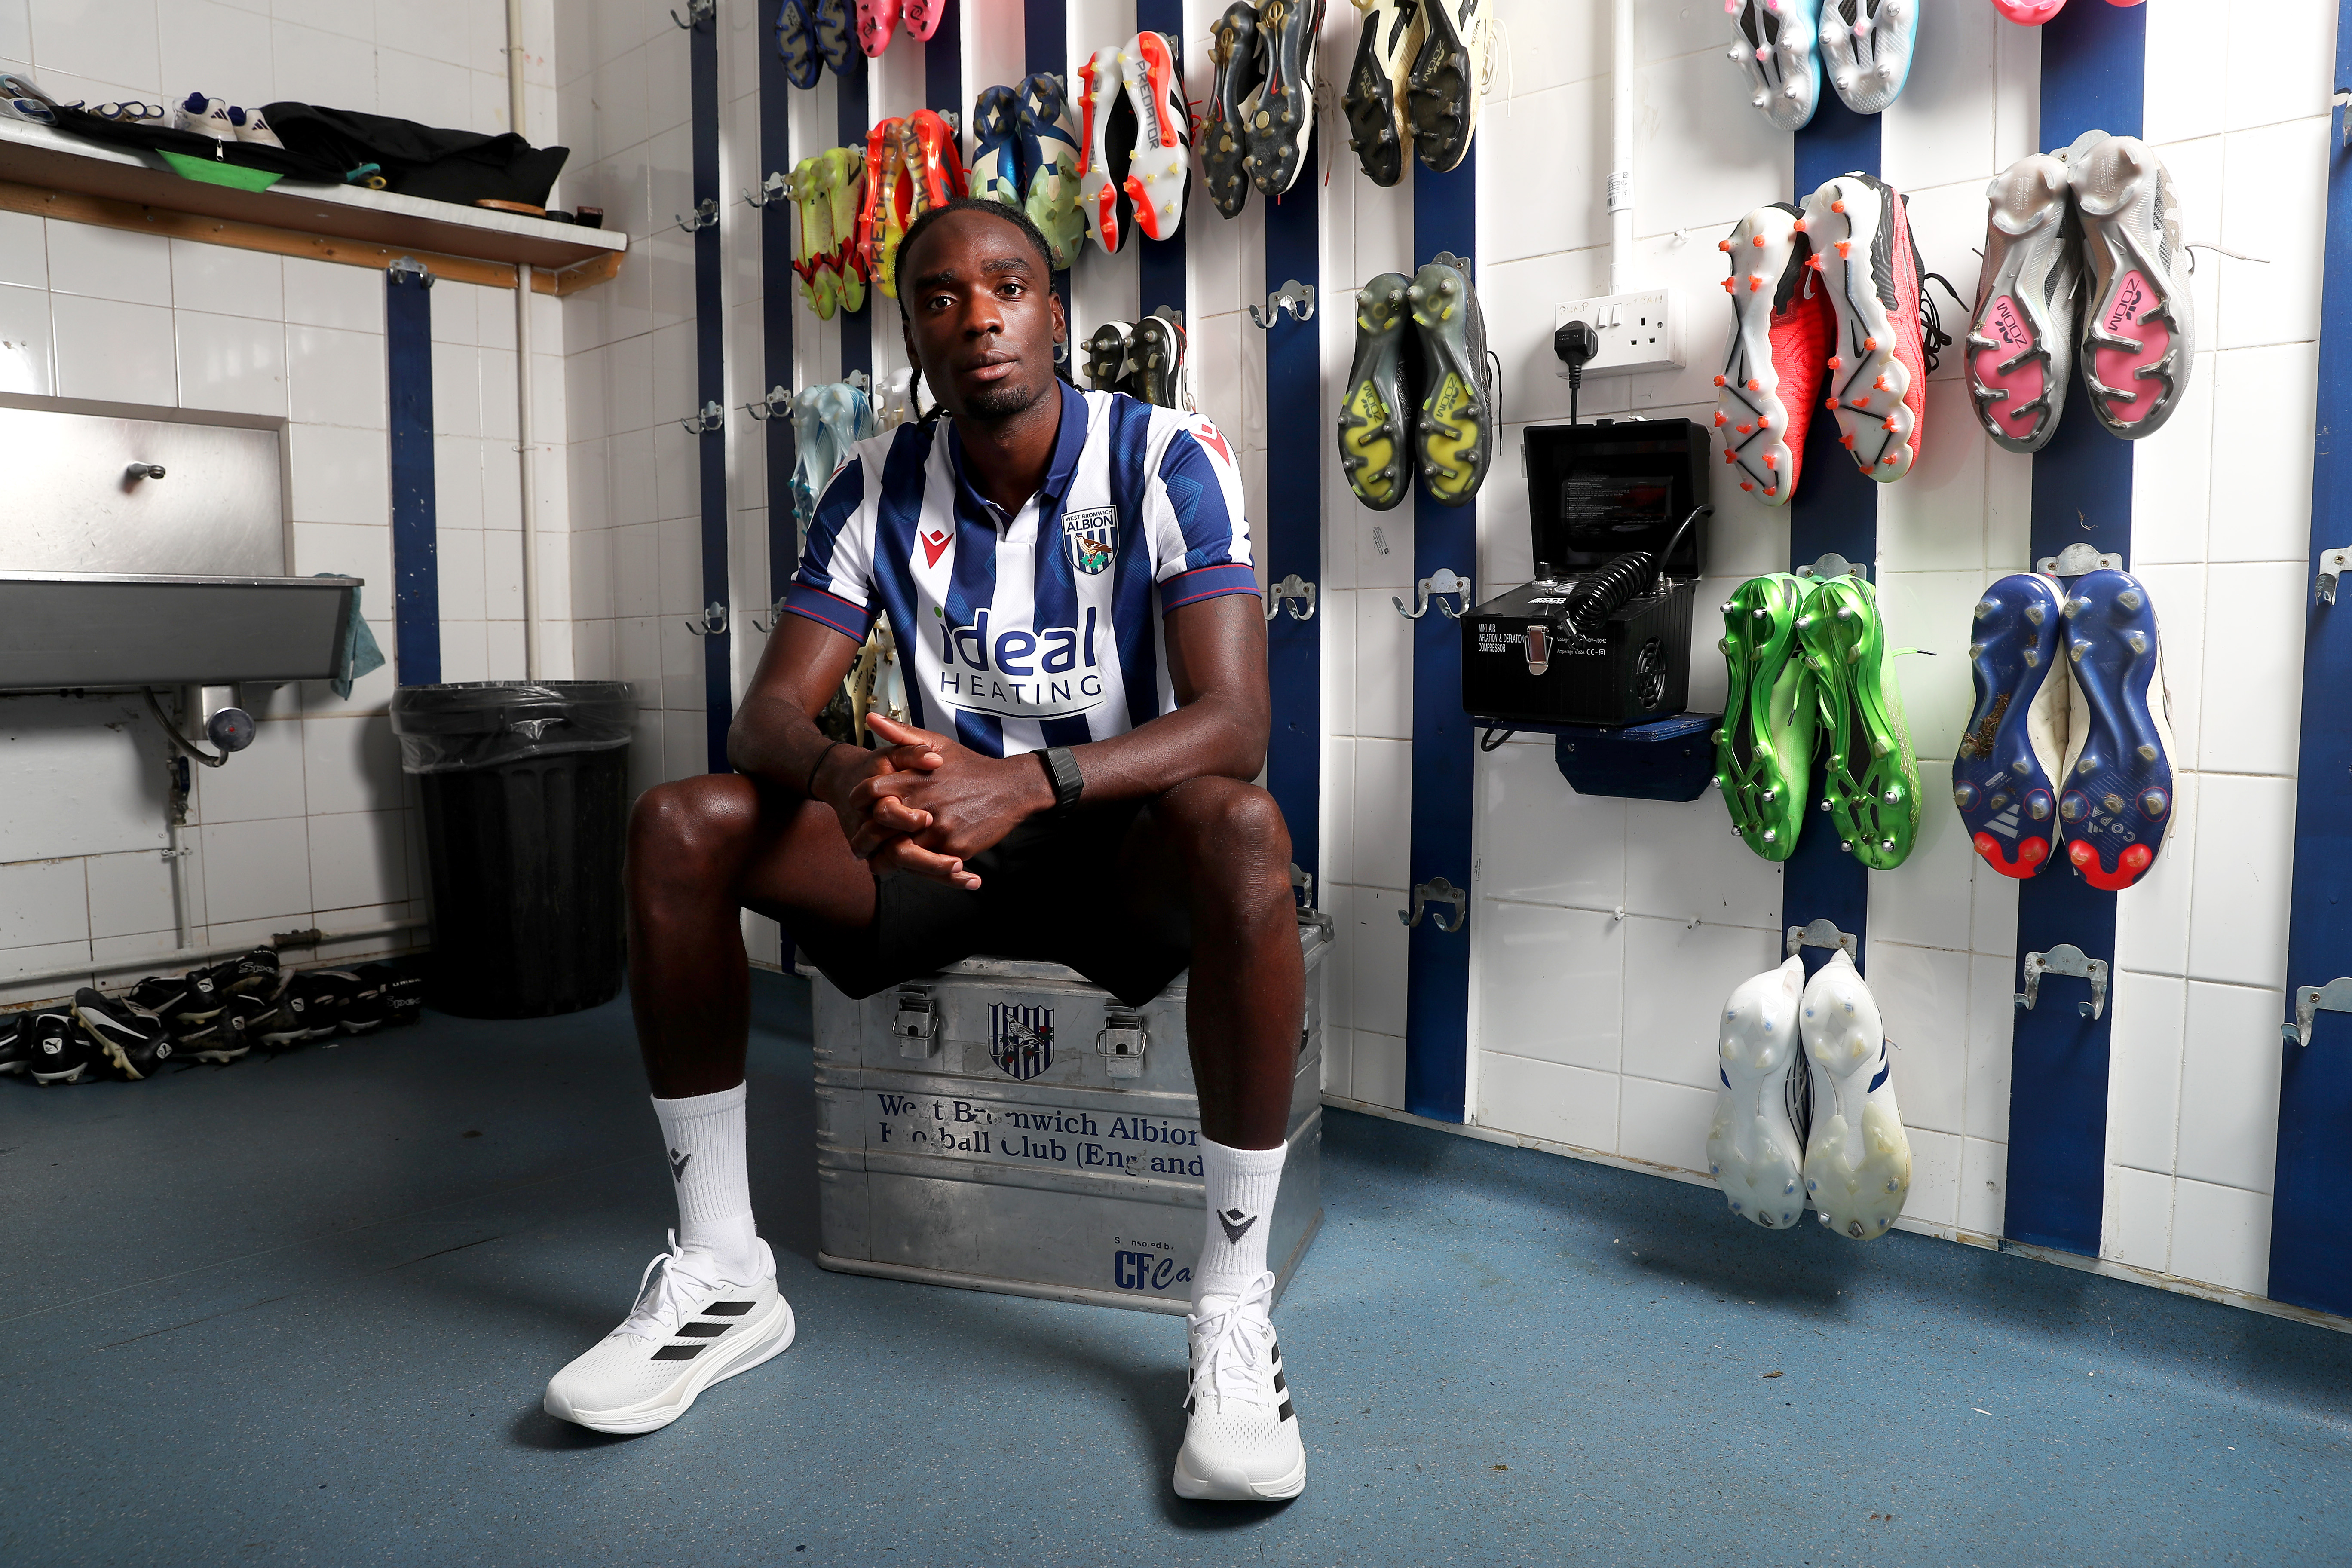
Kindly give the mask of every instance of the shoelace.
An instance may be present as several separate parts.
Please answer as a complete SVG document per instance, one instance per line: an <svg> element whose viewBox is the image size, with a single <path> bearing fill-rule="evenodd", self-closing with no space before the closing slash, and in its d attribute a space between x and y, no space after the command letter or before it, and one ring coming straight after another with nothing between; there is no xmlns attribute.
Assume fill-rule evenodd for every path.
<svg viewBox="0 0 2352 1568"><path fill-rule="evenodd" d="M1196 1358L1190 1392L1197 1398L1204 1394L1221 1402L1229 1399L1270 1407L1278 1403L1273 1395L1270 1351L1275 1338L1269 1316L1276 1279L1271 1271L1261 1274L1222 1309L1196 1316Z"/></svg>
<svg viewBox="0 0 2352 1568"><path fill-rule="evenodd" d="M700 1279L681 1270L682 1257L674 1230L667 1233L669 1249L650 1260L641 1279L640 1289L631 1313L618 1331L650 1342L670 1339L681 1321L698 1309L688 1297L688 1290L706 1295L716 1289L716 1283Z"/></svg>
<svg viewBox="0 0 2352 1568"><path fill-rule="evenodd" d="M1940 351L1953 342L1952 335L1941 328L1940 316L1927 286L1930 282L1938 283L1960 308L1964 316L1969 312L1969 307L1948 279L1939 273L1929 272L1922 275L1920 297L1923 325L1923 361L1928 373L1932 374L1938 368Z"/></svg>

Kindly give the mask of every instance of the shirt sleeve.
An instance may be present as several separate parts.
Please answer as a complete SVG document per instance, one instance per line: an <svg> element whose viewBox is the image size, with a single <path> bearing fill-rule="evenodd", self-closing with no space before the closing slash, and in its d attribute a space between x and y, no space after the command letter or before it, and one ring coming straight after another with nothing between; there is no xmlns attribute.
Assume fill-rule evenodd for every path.
<svg viewBox="0 0 2352 1568"><path fill-rule="evenodd" d="M867 505L864 458L855 453L826 486L809 528L799 567L787 592L782 607L863 642L877 612L872 579L873 509Z"/></svg>
<svg viewBox="0 0 2352 1568"><path fill-rule="evenodd" d="M1237 465L1228 442L1210 421L1192 416L1171 437L1150 489L1148 503L1156 581L1160 585L1163 611L1221 595L1259 592Z"/></svg>

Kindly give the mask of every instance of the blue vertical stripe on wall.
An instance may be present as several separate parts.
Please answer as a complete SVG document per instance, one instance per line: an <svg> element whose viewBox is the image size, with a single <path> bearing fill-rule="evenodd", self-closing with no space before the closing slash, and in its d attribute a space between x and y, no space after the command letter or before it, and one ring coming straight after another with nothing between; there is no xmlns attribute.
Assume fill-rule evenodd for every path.
<svg viewBox="0 0 2352 1568"><path fill-rule="evenodd" d="M1267 431L1264 518L1258 521L1269 584L1294 574L1307 584L1319 583L1323 454L1333 435L1324 420L1320 384L1319 321L1300 322L1286 313L1277 317L1266 338ZM1267 784L1289 827L1294 865L1318 877L1322 620L1294 619L1293 601L1266 626L1273 719L1266 764ZM1307 153L1305 172L1287 193L1265 207L1265 291L1294 279L1318 288L1319 186L1316 175L1320 132ZM1202 218L1223 221L1204 200ZM1147 242L1146 256L1162 247Z"/></svg>
<svg viewBox="0 0 2352 1568"><path fill-rule="evenodd" d="M751 394L761 399L772 385L794 389L795 275L793 271L794 203L779 197L760 209L762 303L762 382ZM796 462L796 443L790 417L771 417L761 426L766 477L766 530L769 551L771 602L782 598L798 564L799 533L793 500L792 479ZM778 16L784 0L762 0L759 13L760 163L755 177L763 182L771 172L793 173L790 132L791 87L776 41Z"/></svg>
<svg viewBox="0 0 2352 1568"><path fill-rule="evenodd" d="M433 426L430 276L388 270L386 301L389 447L396 676L399 685L436 684L442 679L437 580L437 522Z"/></svg>
<svg viewBox="0 0 2352 1568"><path fill-rule="evenodd" d="M722 293L723 252L720 227L715 224L697 229L694 236L698 408L725 404L724 366L725 310ZM719 116L716 25L698 24L688 30L693 195L698 211L704 201L723 202L719 181ZM727 439L723 426L697 436L701 525L701 574L703 604L729 605L729 509L727 487ZM728 634L714 633L703 638L708 767L712 773L729 772L725 742L731 721L731 647Z"/></svg>
<svg viewBox="0 0 2352 1568"><path fill-rule="evenodd" d="M2014 1240L2084 1256L2099 1254L2104 1200L2112 1004L2097 1020L2081 1016L2082 984L2043 982L2035 1008L2015 1012L2004 1233ZM2075 4L2041 27L2040 139L2043 149L2063 149L2089 128L2137 136L2142 127L2146 20L2145 8ZM2133 447L2106 434L2089 407L2078 363L2059 428L2033 460L2031 551L2037 562L2079 542L2129 561L2133 481ZM2116 895L2091 888L2061 856L2019 887L2017 990L2022 992L2022 955L2067 943L2111 964L2116 953Z"/></svg>
<svg viewBox="0 0 2352 1568"><path fill-rule="evenodd" d="M842 144L855 148L862 159L865 155L870 127L868 92L870 63L861 57L847 74L835 76L837 110L836 123ZM844 378L855 372L864 372L870 377L873 370L872 323L878 279L868 279L866 307L856 312L836 311L841 335L841 374Z"/></svg>
<svg viewBox="0 0 2352 1568"><path fill-rule="evenodd" d="M1879 484L1863 474L1839 439L1838 421L1823 408L1811 418L1796 493L1789 500L1790 567L1808 566L1832 552L1876 574ZM1843 847L1827 814L1811 811L1795 849L1782 868L1783 924L1800 926L1825 918L1856 939L1858 964L1867 959L1868 870ZM1800 200L1838 174L1858 172L1875 176L1881 172L1881 119L1849 110L1826 84L1813 121L1794 134L1794 199ZM1831 950L1809 947L1801 950L1809 974L1828 960ZM1826 382L1813 395L1817 410L1826 392Z"/></svg>
<svg viewBox="0 0 2352 1568"><path fill-rule="evenodd" d="M1410 882L1417 886L1441 877L1456 888L1472 884L1472 813L1475 774L1474 729L1462 703L1461 623L1433 607L1413 626ZM1406 1108L1412 1113L1444 1121L1463 1121L1466 1113L1468 974L1474 904L1461 929L1448 933L1428 914L1408 933ZM1414 166L1411 174L1414 220L1413 256L1423 264L1444 250L1475 261L1476 239L1476 164L1483 150L1476 144L1460 166L1443 174ZM1441 507L1419 486L1414 498L1414 579L1426 580L1444 568L1474 581L1477 573L1476 506ZM1366 595L1364 615L1394 614L1381 595ZM1318 442L1330 437L1320 426L1318 407ZM1450 920L1453 910L1441 905L1436 912Z"/></svg>
<svg viewBox="0 0 2352 1568"><path fill-rule="evenodd" d="M1074 74L1069 68L1068 19L1065 0L1024 0L1024 68L1028 74L1050 74L1063 78L1068 86ZM1054 274L1053 284L1067 318L1071 310L1071 281L1067 270ZM1077 118L1076 98L1071 99L1074 121Z"/></svg>
<svg viewBox="0 0 2352 1568"><path fill-rule="evenodd" d="M967 122L971 106L963 101L961 74L964 0L944 0L944 13L933 37L925 45L926 106L943 114L954 112L964 132L962 146L970 148L972 127Z"/></svg>
<svg viewBox="0 0 2352 1568"><path fill-rule="evenodd" d="M2286 970L2285 1022L2295 1021L2295 990L2352 973L2352 914L2344 902L2352 879L2352 727L2342 721L2340 695L2352 682L2352 582L2347 582L2331 606L2307 593L2294 865ZM2284 1042L2268 1292L2273 1300L2339 1314L2352 1314L2352 1252L2343 1221L2352 1207L2352 1168L2342 1156L2345 1130L2352 1127L2352 1019L2320 1012L2314 1020L2310 1046ZM2352 425L2352 107L2340 100L2333 111L2319 358L2317 429L2326 433ZM2352 544L2352 459L2338 461L2329 439L2316 442L2309 584L2315 582L2321 552ZM2337 24L2336 82L2352 85L2352 0L2342 0Z"/></svg>

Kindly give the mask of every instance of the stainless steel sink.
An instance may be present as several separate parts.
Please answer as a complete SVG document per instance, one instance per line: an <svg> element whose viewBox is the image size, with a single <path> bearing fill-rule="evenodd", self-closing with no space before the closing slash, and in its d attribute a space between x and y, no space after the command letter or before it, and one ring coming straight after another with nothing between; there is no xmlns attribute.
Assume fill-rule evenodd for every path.
<svg viewBox="0 0 2352 1568"><path fill-rule="evenodd" d="M363 580L351 577L185 576L0 571L0 692L277 682L327 678L333 673L354 589Z"/></svg>

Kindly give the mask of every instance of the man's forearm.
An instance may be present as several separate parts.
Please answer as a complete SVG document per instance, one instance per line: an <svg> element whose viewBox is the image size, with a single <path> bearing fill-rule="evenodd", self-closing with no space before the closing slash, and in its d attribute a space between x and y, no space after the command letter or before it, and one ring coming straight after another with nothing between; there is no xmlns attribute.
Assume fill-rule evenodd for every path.
<svg viewBox="0 0 2352 1568"><path fill-rule="evenodd" d="M738 712L729 732L728 752L730 763L738 772L799 793L809 794L813 773L839 743L825 736L807 712L791 702L754 695Z"/></svg>
<svg viewBox="0 0 2352 1568"><path fill-rule="evenodd" d="M1223 776L1248 782L1264 767L1266 728L1265 714L1214 697L1205 697L1151 720L1122 735L1070 748L1085 779L1084 800L1089 804L1150 798L1194 777Z"/></svg>

